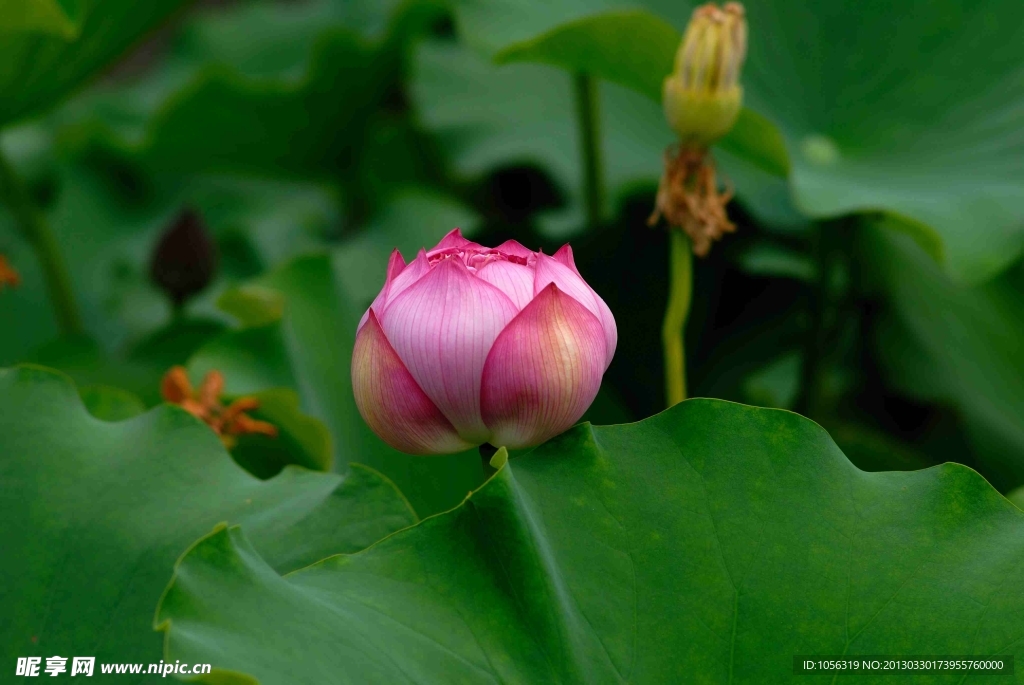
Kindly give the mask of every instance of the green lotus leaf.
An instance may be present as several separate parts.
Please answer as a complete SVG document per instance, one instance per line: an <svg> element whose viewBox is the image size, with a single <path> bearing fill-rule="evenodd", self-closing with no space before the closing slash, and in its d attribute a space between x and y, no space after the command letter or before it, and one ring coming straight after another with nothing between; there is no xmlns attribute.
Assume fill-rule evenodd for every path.
<svg viewBox="0 0 1024 685"><path fill-rule="evenodd" d="M1024 353L1024 263L1019 263L988 283L972 286L953 281L934 264L900 227L890 220L865 232L864 248L891 305L879 327L875 345L889 381L910 396L924 401L938 401L956 407L967 423L969 436L990 477L999 488L1014 487L1024 482Z"/></svg>
<svg viewBox="0 0 1024 685"><path fill-rule="evenodd" d="M606 13L563 24L537 37L511 45L499 51L494 57L495 63L536 62L551 64L571 71L588 73L633 89L656 101L661 102L662 81L672 69L674 56L680 41L680 33L671 25L653 14L639 10Z"/></svg>
<svg viewBox="0 0 1024 685"><path fill-rule="evenodd" d="M459 507L391 536L359 554L333 557L283 578L261 559L238 528L217 530L184 556L157 612L156 623L167 635L165 659L213 663L215 668L247 673L264 685L321 683L327 673L333 682L509 683L702 682L762 683L790 681L794 655L935 654L1024 655L1019 616L1024 608L1024 515L975 472L954 463L914 472L865 473L854 467L819 426L795 414L711 400L691 400L638 424L604 427L579 426L525 455L513 459ZM877 682L906 682L906 675L878 675Z"/></svg>
<svg viewBox="0 0 1024 685"><path fill-rule="evenodd" d="M1007 494L1007 498L1013 503L1020 508L1024 509L1024 487L1015 490Z"/></svg>
<svg viewBox="0 0 1024 685"><path fill-rule="evenodd" d="M66 116L69 133L79 149L96 148L134 160L150 171L164 173L231 172L258 176L330 178L349 177L373 160L364 159L363 149L372 143L379 105L399 76L407 44L439 16L439 4L431 1L372 3L317 0L294 7L260 2L227 14L200 15L187 25L166 64L138 88L99 89Z"/></svg>
<svg viewBox="0 0 1024 685"><path fill-rule="evenodd" d="M746 104L777 127L786 142L795 203L810 216L824 218L865 210L883 210L918 225L926 243L939 244L938 256L955 276L974 282L986 280L1012 263L1024 248L1024 145L1014 113L1021 107L1019 63L1024 56L1024 15L1019 4L1009 1L926 3L896 14L885 3L871 6L851 0L823 4L806 0L782 7L769 0L746 2L751 41L743 79ZM602 0L534 0L512 3L508 0L462 0L456 4L461 31L468 41L503 60L511 57L554 63L575 71L587 65L597 74L661 99L654 83L668 74L672 53L663 21L636 11L623 14L624 3ZM695 4L650 0L643 4L677 28L683 29Z"/></svg>
<svg viewBox="0 0 1024 685"><path fill-rule="evenodd" d="M493 56L496 63L531 62L550 64L577 73L586 73L632 89L660 104L662 97L662 84L665 76L671 72L681 36L675 28L655 15L640 9L609 12L591 16L559 26L533 39L510 45ZM789 167L785 143L777 129L771 123L749 109L744 109L729 135L718 144L733 153L745 158L769 173L786 177Z"/></svg>
<svg viewBox="0 0 1024 685"><path fill-rule="evenodd" d="M181 409L165 406L113 424L90 416L67 377L39 367L24 366L0 371L0 433L4 439L0 465L0 541L6 561L0 568L0 602L5 616L0 628L0 658L9 665L21 656L95 656L99 662L159 662L161 637L150 629L153 612L176 558L195 540L219 522L242 522L269 564L285 573L334 553L355 551L416 520L405 501L390 482L366 467L353 467L346 477L290 467L270 481L259 481L233 462L213 432ZM120 678L125 682L140 682L143 678Z"/></svg>
<svg viewBox="0 0 1024 685"><path fill-rule="evenodd" d="M125 0L0 0L0 16L4 17L0 34L3 38L0 50L0 127L5 127L54 105L120 56L150 30L154 29L183 5L185 0L152 0L143 4Z"/></svg>
<svg viewBox="0 0 1024 685"><path fill-rule="evenodd" d="M80 395L83 403L91 415L104 421L117 422L131 418L145 412L146 406L137 396L120 388L98 385L93 385L80 388Z"/></svg>
<svg viewBox="0 0 1024 685"><path fill-rule="evenodd" d="M557 68L542 64L513 63L497 67L469 49L456 44L426 41L417 49L410 91L424 123L438 137L458 177L474 178L510 164L534 164L546 171L569 202L568 210L541 218L552 237L563 238L584 224L578 213L582 203L583 172L571 75ZM675 140L659 105L630 88L603 81L599 87L602 143L606 181L613 199L618 199L639 187L656 188L662 170L664 149ZM718 159L722 175L735 185L739 198L756 216L788 225L798 224L803 220L792 207L785 182L776 176L782 163L773 157L772 136L761 134L774 128L751 113L741 117L743 135L763 142L763 150L754 155L750 141L740 136ZM734 151L751 152L749 157L739 157Z"/></svg>

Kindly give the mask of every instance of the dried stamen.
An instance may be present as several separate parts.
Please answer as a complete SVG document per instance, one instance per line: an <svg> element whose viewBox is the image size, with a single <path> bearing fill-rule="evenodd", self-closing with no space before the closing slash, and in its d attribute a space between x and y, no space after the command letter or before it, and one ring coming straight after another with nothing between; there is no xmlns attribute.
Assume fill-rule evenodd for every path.
<svg viewBox="0 0 1024 685"><path fill-rule="evenodd" d="M663 215L670 227L681 228L690 238L694 254L702 257L707 255L713 242L722 238L724 234L734 232L736 227L728 218L725 207L733 195L731 187L719 193L713 160L706 149L689 146L670 146L665 153L665 170L660 182L654 211L648 220L649 225L654 226Z"/></svg>

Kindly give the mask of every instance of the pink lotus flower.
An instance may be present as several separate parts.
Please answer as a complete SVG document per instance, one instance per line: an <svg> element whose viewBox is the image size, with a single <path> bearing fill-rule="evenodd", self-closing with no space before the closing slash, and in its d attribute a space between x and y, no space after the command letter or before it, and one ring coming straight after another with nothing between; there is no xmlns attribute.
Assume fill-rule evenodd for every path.
<svg viewBox="0 0 1024 685"><path fill-rule="evenodd" d="M551 256L531 251L511 239L494 249L466 240L456 228L430 251L422 250L408 266L397 249L391 256L384 286L360 322L353 354L352 377L356 403L365 421L385 442L402 451L417 454L454 453L485 443L513 448L534 446L560 433L576 423L594 399L617 344L616 324L609 308L578 273L568 244Z"/></svg>

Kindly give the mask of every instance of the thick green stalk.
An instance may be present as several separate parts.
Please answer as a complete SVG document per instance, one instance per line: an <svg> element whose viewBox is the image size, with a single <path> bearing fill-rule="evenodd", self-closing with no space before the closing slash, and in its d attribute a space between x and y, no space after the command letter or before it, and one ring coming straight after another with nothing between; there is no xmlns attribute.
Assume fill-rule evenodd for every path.
<svg viewBox="0 0 1024 685"><path fill-rule="evenodd" d="M35 204L23 182L0 149L0 199L7 205L26 241L32 246L42 267L48 294L53 305L59 327L64 334L71 335L82 332L82 322L76 303L70 277L58 244L43 214Z"/></svg>
<svg viewBox="0 0 1024 685"><path fill-rule="evenodd" d="M574 77L574 83L578 125L583 158L584 180L584 192L588 226L593 227L600 223L603 211L604 195L603 161L601 151L600 139L598 85L594 77L584 73L576 73Z"/></svg>
<svg viewBox="0 0 1024 685"><path fill-rule="evenodd" d="M671 407L687 398L684 332L691 304L693 283L692 270L692 254L689 238L678 228L669 229L670 251L670 270L669 297L662 330L667 404Z"/></svg>

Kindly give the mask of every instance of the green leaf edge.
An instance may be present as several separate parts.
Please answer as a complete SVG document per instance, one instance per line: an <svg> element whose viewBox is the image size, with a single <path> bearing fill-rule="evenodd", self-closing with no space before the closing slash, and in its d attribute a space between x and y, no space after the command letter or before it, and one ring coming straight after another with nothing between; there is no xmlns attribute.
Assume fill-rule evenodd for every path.
<svg viewBox="0 0 1024 685"><path fill-rule="evenodd" d="M170 593L178 578L179 567L187 556L196 548L219 535L233 531L241 531L241 524L216 523L211 531L190 544L178 557L173 566L171 577L161 594L155 606L152 624L154 631L163 633L164 652L165 657L169 652L170 631L173 619L167 618L159 622L160 613L166 596ZM228 669L212 668L210 673L187 678L177 678L186 682L198 682L210 685L259 685L259 680L245 673ZM396 533L418 525L425 519L421 519L404 494L388 476L366 465L354 462L349 464L350 468L363 470L379 478L387 484L391 486L411 515L414 523L407 527L394 531L382 539L390 537ZM352 556L339 553L290 572L286 576L337 556ZM290 465L284 468L304 468ZM448 512L442 512L434 516L439 516ZM467 500L473 493L466 495ZM375 546L379 540L369 547Z"/></svg>
<svg viewBox="0 0 1024 685"><path fill-rule="evenodd" d="M226 531L240 529L240 525L229 526L225 521L216 524L210 532L190 544L178 557L174 563L171 577L161 594L155 608L152 623L153 631L163 633L163 653L166 658L169 653L170 630L172 625L172 619L167 618L160 622L159 617L166 597L171 591L178 578L179 568L185 558L201 545ZM259 685L259 681L250 675L227 669L212 668L210 674L204 674L189 678L178 678L186 682L199 682L211 685Z"/></svg>
<svg viewBox="0 0 1024 685"><path fill-rule="evenodd" d="M93 415L85 404L73 379L67 374L57 369L34 363L22 363L7 367L0 367L0 376L26 370L50 376L59 381L63 391L71 402L77 405L77 409L99 423L111 423ZM364 471L380 479L392 487L409 512L416 525L422 520L403 493L391 478L370 466L357 462L351 462L350 466ZM162 403L124 421L131 421L154 412L163 411L175 412L196 424L205 428L205 424L189 412L174 404ZM284 470L295 469L317 473L322 472L299 465L291 464L284 467ZM230 456L225 448L225 457L230 460Z"/></svg>

